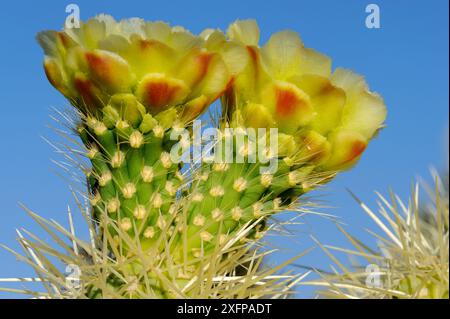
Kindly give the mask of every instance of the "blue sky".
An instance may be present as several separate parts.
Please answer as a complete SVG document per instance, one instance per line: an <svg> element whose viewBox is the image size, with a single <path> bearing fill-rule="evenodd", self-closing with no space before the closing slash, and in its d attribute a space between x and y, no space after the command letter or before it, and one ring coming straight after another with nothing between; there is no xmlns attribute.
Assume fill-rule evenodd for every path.
<svg viewBox="0 0 450 319"><path fill-rule="evenodd" d="M288 28L299 32L305 44L329 55L333 60L333 65L349 68L365 76L371 88L383 96L389 111L386 128L371 144L360 162L352 171L342 174L325 188L310 194L334 207L325 211L340 216L347 223L350 230L364 239L369 239L362 228L376 228L344 189L349 188L370 205L375 203L374 189L386 193L390 186L403 197L407 196L414 178L419 175L427 177L430 164L439 167L446 165L449 116L448 69L449 44L448 39L448 0L422 1L376 1L372 0L320 1L246 1L242 0L212 1L134 1L16 1L2 2L0 10L0 68L1 138L2 142L0 161L0 242L17 249L14 228L26 227L32 230L38 230L17 203L21 202L42 215L66 223L66 208L72 202L67 182L54 172L56 168L50 159L59 158L40 136L55 140L56 134L46 127L53 122L49 117L52 106L62 109L69 104L48 83L42 69L42 53L34 38L37 32L44 29L58 29L64 24L66 4L75 3L80 7L82 20L99 13L108 13L118 18L139 16L147 20L161 20L184 26L196 33L207 27L225 28L236 19L256 18L261 28L262 41L266 41L271 33ZM271 243L284 251L271 261L293 255L314 244L308 236L313 233L321 242L344 246L349 245L332 223L315 216L308 216L302 225L296 226L296 239L274 238ZM33 271L6 252L0 249L0 277L33 276ZM365 7L370 3L378 4L381 11L381 29L367 29L365 25ZM318 248L298 262L326 269L331 262ZM310 288L299 291L299 297L311 296ZM11 293L0 293L0 297L12 297Z"/></svg>

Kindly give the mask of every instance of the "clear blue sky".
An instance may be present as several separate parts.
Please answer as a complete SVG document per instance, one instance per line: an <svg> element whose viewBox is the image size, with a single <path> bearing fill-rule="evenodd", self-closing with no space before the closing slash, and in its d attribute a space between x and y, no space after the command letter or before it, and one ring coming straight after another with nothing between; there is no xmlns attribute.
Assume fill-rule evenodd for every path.
<svg viewBox="0 0 450 319"><path fill-rule="evenodd" d="M372 89L382 94L388 107L388 126L370 146L355 169L340 176L325 188L310 194L336 207L327 211L342 217L349 225L350 230L366 239L363 227L375 228L344 189L349 188L370 204L374 204L374 190L386 191L390 186L403 196L407 195L414 177L418 175L427 176L429 165L443 166L448 152L444 145L448 135L449 80L448 5L448 0L422 1L377 1L373 0L321 1L280 0L274 1L246 1L242 0L194 1L171 0L165 1L17 1L3 1L0 8L0 88L1 117L0 134L2 146L0 152L0 242L17 249L14 229L20 227L37 228L18 205L20 201L40 214L66 223L66 205L71 202L67 183L55 173L51 158L59 158L40 136L56 139L56 134L46 127L51 121L49 115L51 107L64 108L68 103L47 82L41 65L42 53L34 38L37 32L44 29L60 29L66 17L65 6L72 2L80 6L82 20L99 13L108 13L119 19L137 16L149 20L162 20L184 26L196 33L207 27L219 27L223 29L236 19L255 18L261 27L262 41L267 40L271 33L288 28L299 32L305 44L331 56L334 66L344 66L364 75ZM314 244L308 237L311 232L323 242L344 246L348 244L332 223L310 216L305 220L306 224L294 228L298 231L296 239L274 239L272 243L286 250L282 257L294 254ZM0 277L21 276L33 276L32 269L18 262L8 252L0 251ZM368 30L365 26L365 6L370 3L379 4L381 11L381 28ZM326 268L330 261L317 249L301 260L301 263ZM310 290L300 291L299 297L310 296ZM0 298L12 295L0 293Z"/></svg>

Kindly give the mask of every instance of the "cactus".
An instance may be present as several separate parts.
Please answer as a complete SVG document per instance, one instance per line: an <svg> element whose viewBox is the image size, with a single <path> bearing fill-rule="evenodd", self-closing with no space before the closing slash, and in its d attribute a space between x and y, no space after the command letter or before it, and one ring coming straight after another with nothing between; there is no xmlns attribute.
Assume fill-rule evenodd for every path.
<svg viewBox="0 0 450 319"><path fill-rule="evenodd" d="M75 130L93 167L86 175L91 208L85 213L92 221L94 249L57 224L49 223L84 249L86 257L57 255L62 260L78 264L82 268L84 288L76 294L70 288L57 295L93 298L246 297L282 296L299 278L276 276L278 268L267 271L257 245L270 228L269 217L277 212L296 209L301 195L331 180L337 173L353 166L385 120L386 110L381 97L369 90L362 77L342 68L332 72L329 58L303 45L296 33L285 31L273 35L264 46L259 47L259 29L253 20L237 21L230 26L226 35L219 30L206 29L197 37L181 27L171 27L164 23L130 19L117 22L110 16L100 15L82 24L80 28L41 32L37 38L45 53L44 69L50 83L67 98L76 109L78 120ZM177 140L172 136L194 137L194 123L213 101L220 98L223 112L217 119L217 135L211 156L186 165L173 160L173 148L183 145L183 137ZM228 161L221 157L228 149L233 160ZM238 276L239 267L244 268L244 276ZM47 223L32 213L40 223Z"/></svg>
<svg viewBox="0 0 450 319"><path fill-rule="evenodd" d="M331 73L331 61L325 56L303 46L297 34L287 31L275 34L262 48L258 47L259 31L255 21L237 21L229 27L227 36L216 30L207 30L202 33L208 49L220 53L227 64L233 79L222 97L223 113L219 121L221 132L218 145L226 145L230 137L229 128L235 131L230 144L236 145L240 135L244 142L239 150L235 145L232 158L242 157L242 161L220 162L224 158L220 148L216 153L220 154L219 163L202 165L202 176L194 186L207 195L201 197L201 203L190 202L190 215L201 220L211 217L218 220L204 227L203 222L188 234L204 233L205 237L215 233L221 224L227 234L244 223L288 209L301 195L330 180L338 172L351 167L357 162L369 141L382 126L386 115L386 110L381 97L369 91L363 79L348 70L338 69ZM277 129L277 150L271 155L271 148L256 151L255 144L266 146L271 138L270 129ZM275 172L260 171L270 158L277 163ZM261 136L250 136L245 128L267 129ZM264 220L257 230L263 231L265 225Z"/></svg>
<svg viewBox="0 0 450 319"><path fill-rule="evenodd" d="M371 232L377 240L379 249L371 249L369 245L363 243L340 226L338 227L354 246L355 250L342 249L338 247L321 245L324 250L336 263L341 272L333 274L323 274L323 280L308 283L326 287L318 293L324 297L337 298L416 299L449 299L449 213L448 184L444 184L438 175L434 174L434 187L423 185L429 197L426 207L420 203L419 185L415 186L407 203L403 201L391 191L390 200L379 194L379 211L375 212L355 197L362 208L383 231L381 235ZM350 256L363 258L365 264L358 263L353 267L346 267L334 254L340 251L345 251Z"/></svg>

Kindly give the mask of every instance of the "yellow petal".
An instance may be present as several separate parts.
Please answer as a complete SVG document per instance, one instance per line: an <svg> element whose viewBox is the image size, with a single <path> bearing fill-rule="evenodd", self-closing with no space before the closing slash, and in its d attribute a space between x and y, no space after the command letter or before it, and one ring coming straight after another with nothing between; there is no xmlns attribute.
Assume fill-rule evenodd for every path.
<svg viewBox="0 0 450 319"><path fill-rule="evenodd" d="M327 56L318 52L313 49L307 48L302 48L301 53L300 70L301 74L308 74L319 75L325 77L329 77L331 73L331 67L332 63L330 58Z"/></svg>
<svg viewBox="0 0 450 319"><path fill-rule="evenodd" d="M181 116L182 121L187 122L188 122L194 119L201 114L205 110L208 105L208 99L205 95L201 95L201 96L189 101L183 106Z"/></svg>
<svg viewBox="0 0 450 319"><path fill-rule="evenodd" d="M331 170L340 170L349 168L354 165L366 148L368 143L366 138L362 135L357 132L345 130L340 130L333 133L329 138L329 140L332 146L332 153L330 158L324 163L323 168Z"/></svg>
<svg viewBox="0 0 450 319"><path fill-rule="evenodd" d="M175 50L181 53L185 53L194 48L202 47L201 46L203 42L202 39L194 35L188 31L181 27L172 27L172 33L168 45Z"/></svg>
<svg viewBox="0 0 450 319"><path fill-rule="evenodd" d="M382 99L379 95L365 91L358 93L356 93L350 96L344 108L343 115L342 127L349 130L353 130L360 133L368 139L372 138L378 129L382 127L387 114L386 108Z"/></svg>
<svg viewBox="0 0 450 319"><path fill-rule="evenodd" d="M140 18L131 18L127 19L123 19L116 23L116 32L125 36L129 38L133 35L135 35L144 36L145 34L144 30L145 24L144 20Z"/></svg>
<svg viewBox="0 0 450 319"><path fill-rule="evenodd" d="M208 52L204 50L194 49L189 52L179 63L176 67L174 71L178 70L177 77L181 79L190 87L197 85L203 80L207 73L211 62L213 58L213 53Z"/></svg>
<svg viewBox="0 0 450 319"><path fill-rule="evenodd" d="M104 38L106 34L106 27L104 22L94 18L87 20L82 26L83 34L83 41L86 48L91 50L98 47L98 41Z"/></svg>
<svg viewBox="0 0 450 319"><path fill-rule="evenodd" d="M176 77L183 80L186 85L191 88L192 95L195 96L205 95L212 99L216 99L225 89L229 80L229 77L227 69L223 61L217 53L213 53L198 49L193 49L187 56L183 58L177 68Z"/></svg>
<svg viewBox="0 0 450 319"><path fill-rule="evenodd" d="M74 88L80 97L79 106L82 110L87 111L93 111L98 108L102 108L107 103L107 98L103 92L85 75L79 72L74 75L73 84Z"/></svg>
<svg viewBox="0 0 450 319"><path fill-rule="evenodd" d="M269 84L264 91L262 100L268 105L272 112L281 132L293 133L300 127L309 123L314 117L315 113L309 97L306 93L293 84L286 82L278 81L273 84Z"/></svg>
<svg viewBox="0 0 450 319"><path fill-rule="evenodd" d="M297 156L300 161L311 162L318 164L323 162L329 158L331 151L331 145L324 136L314 131L309 131L304 133L299 136L298 143L301 147Z"/></svg>
<svg viewBox="0 0 450 319"><path fill-rule="evenodd" d="M346 101L346 96L343 90L332 85L328 79L317 75L304 75L293 80L294 83L305 92L306 92L311 99L312 104L316 113L316 115L311 123L311 128L321 134L326 134L330 131L338 127L341 123L342 111Z"/></svg>
<svg viewBox="0 0 450 319"><path fill-rule="evenodd" d="M342 68L336 68L336 69L331 76L330 79L333 85L343 89L347 92L366 90L368 89L363 77L349 70Z"/></svg>
<svg viewBox="0 0 450 319"><path fill-rule="evenodd" d="M207 49L213 51L217 51L221 49L224 43L226 43L226 38L222 31L218 29L205 29L200 33L200 37L205 40L205 45Z"/></svg>
<svg viewBox="0 0 450 319"><path fill-rule="evenodd" d="M245 68L251 62L250 59L258 59L255 57L250 56L251 50L243 46L237 45L228 41L227 43L224 43L220 51L220 53L231 75L235 76L242 72ZM252 61L253 63L256 61Z"/></svg>
<svg viewBox="0 0 450 319"><path fill-rule="evenodd" d="M209 99L209 103L211 103L222 95L226 89L230 80L229 72L224 62L218 54L214 54L212 60L209 65L208 70L203 79L196 87L192 88L194 96L202 95L206 95Z"/></svg>
<svg viewBox="0 0 450 319"><path fill-rule="evenodd" d="M289 134L278 133L278 157L281 157L290 156L296 152L298 148L298 147L293 136Z"/></svg>
<svg viewBox="0 0 450 319"><path fill-rule="evenodd" d="M95 82L109 90L111 92L127 92L131 83L132 77L129 66L126 60L114 53L108 51L94 50L86 53L86 59L90 73Z"/></svg>
<svg viewBox="0 0 450 319"><path fill-rule="evenodd" d="M147 39L151 39L156 40L162 43L167 43L170 37L171 33L171 28L167 23L160 21L157 21L153 22L146 22L144 28L144 29Z"/></svg>
<svg viewBox="0 0 450 319"><path fill-rule="evenodd" d="M44 67L46 75L50 83L65 96L69 96L69 92L68 90L66 81L64 80L62 70L58 62L55 58L52 58L46 57L44 61Z"/></svg>
<svg viewBox="0 0 450 319"><path fill-rule="evenodd" d="M238 52L228 60L227 57L224 57L228 64L235 64L235 70L232 66L228 67L233 72L233 90L235 98L234 98L238 104L243 103L247 103L247 101L253 101L264 104L267 102L261 99L261 92L265 85L270 81L270 77L262 66L261 55L259 48L252 46L243 47L244 51Z"/></svg>
<svg viewBox="0 0 450 319"><path fill-rule="evenodd" d="M171 106L174 106L183 102L189 93L189 89L183 81L174 78L170 78L163 74L157 73L149 73L140 82L136 90L136 94L139 100L152 114L158 113Z"/></svg>
<svg viewBox="0 0 450 319"><path fill-rule="evenodd" d="M269 73L275 78L280 80L284 80L294 75L299 74L300 70L303 45L297 33L290 31L284 31L274 34L261 50L264 65L267 67Z"/></svg>
<svg viewBox="0 0 450 319"><path fill-rule="evenodd" d="M57 32L52 30L48 30L46 31L42 31L37 34L36 39L44 51L45 55L54 57L58 56L58 54L56 44L56 40Z"/></svg>
<svg viewBox="0 0 450 319"><path fill-rule="evenodd" d="M353 130L360 133L367 139L372 138L376 131L382 126L387 114L387 110L381 97L377 94L369 92L366 84L363 78L350 71L342 69L337 69L331 78L334 84L346 90L347 100L343 110L342 127L347 130Z"/></svg>
<svg viewBox="0 0 450 319"><path fill-rule="evenodd" d="M143 115L145 114L145 110L144 106L139 103L136 98L133 94L125 93L116 94L111 97L108 104L117 110L118 114L120 114L124 120L134 126L138 125L142 119Z"/></svg>
<svg viewBox="0 0 450 319"><path fill-rule="evenodd" d="M229 26L227 31L227 35L231 40L239 42L243 44L253 46L257 46L259 41L259 28L256 21L248 19L250 20L238 20L233 23Z"/></svg>
<svg viewBox="0 0 450 319"><path fill-rule="evenodd" d="M134 73L139 78L148 73L159 73L168 72L176 59L176 55L175 51L165 44L156 40L143 39L139 37L132 37L130 46L126 55L127 59L129 60Z"/></svg>
<svg viewBox="0 0 450 319"><path fill-rule="evenodd" d="M261 128L268 128L275 127L275 122L273 117L271 113L266 106L261 104L249 103L243 108L242 115L244 121L246 126L256 128L254 129Z"/></svg>
<svg viewBox="0 0 450 319"><path fill-rule="evenodd" d="M114 34L110 34L103 39L99 40L98 44L98 48L101 50L113 52L123 57L126 57L128 52L130 49L130 41L125 37L121 35Z"/></svg>

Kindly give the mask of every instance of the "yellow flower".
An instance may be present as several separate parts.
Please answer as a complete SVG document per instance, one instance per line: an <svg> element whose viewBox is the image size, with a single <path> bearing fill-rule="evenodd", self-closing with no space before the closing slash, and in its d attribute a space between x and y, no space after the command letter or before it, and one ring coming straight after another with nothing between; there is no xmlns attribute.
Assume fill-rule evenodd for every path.
<svg viewBox="0 0 450 319"><path fill-rule="evenodd" d="M255 127L277 127L280 133L294 136L297 142L296 157L314 163L324 170L336 170L348 168L356 162L367 146L369 141L382 126L386 116L386 109L382 98L377 94L370 92L363 78L348 70L338 69L332 72L331 61L327 56L305 47L297 34L291 31L284 31L274 34L264 46L258 47L259 31L256 23L252 20L234 22L229 28L226 37L218 31L210 30L202 34L206 41L206 45L219 51L227 65L232 65L235 71L231 72L232 80L223 98L227 118L236 125Z"/></svg>
<svg viewBox="0 0 450 319"><path fill-rule="evenodd" d="M193 119L224 92L229 81L229 73L223 60L218 53L207 50L203 39L190 33L181 27L172 27L162 22L148 22L135 18L117 22L110 16L100 15L83 23L80 28L65 29L61 31L47 31L39 33L38 40L46 54L44 65L47 76L52 85L72 101L75 106L84 112L92 112L108 104L112 96L119 94L131 94L153 115L173 107L177 107L185 120Z"/></svg>

